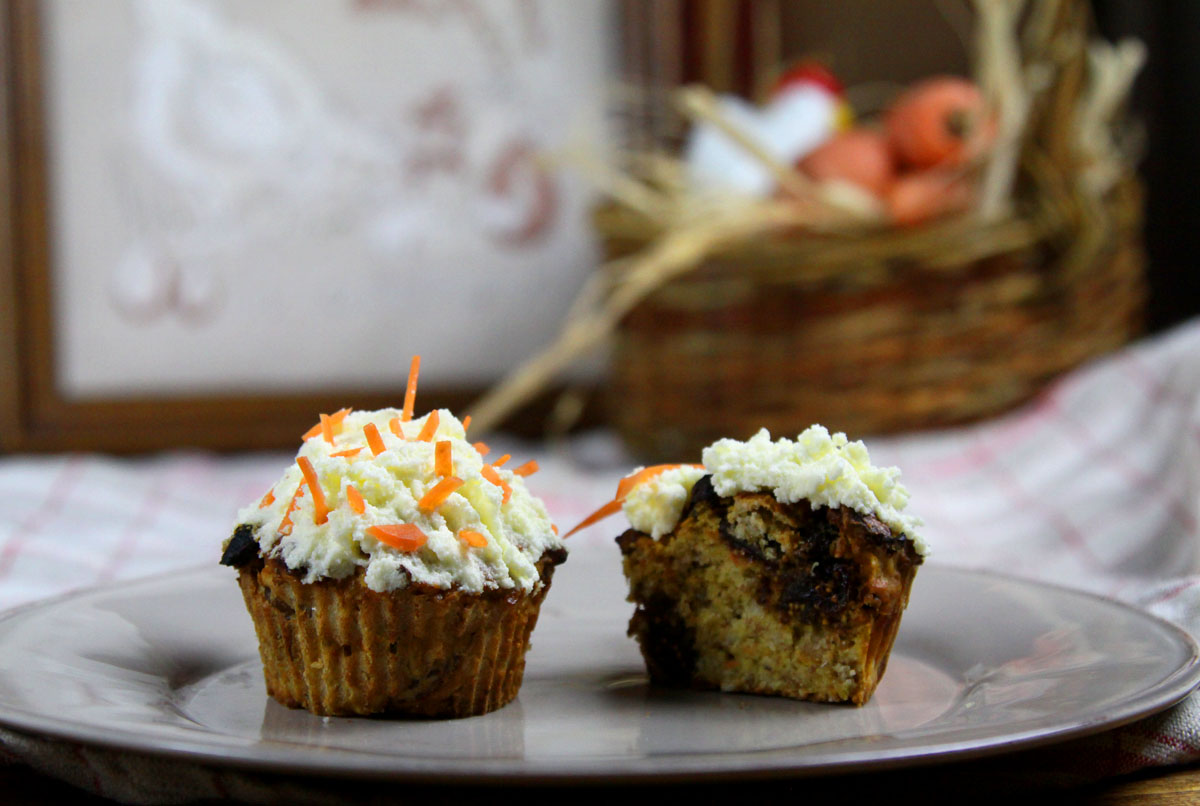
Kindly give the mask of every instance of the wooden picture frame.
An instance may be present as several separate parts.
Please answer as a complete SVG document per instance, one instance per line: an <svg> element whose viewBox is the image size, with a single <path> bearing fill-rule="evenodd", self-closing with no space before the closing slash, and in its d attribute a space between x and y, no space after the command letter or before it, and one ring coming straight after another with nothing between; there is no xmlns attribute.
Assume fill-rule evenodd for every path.
<svg viewBox="0 0 1200 806"><path fill-rule="evenodd" d="M311 425L317 413L350 405L360 409L395 405L404 393L400 383L393 392L376 389L337 388L293 393L273 391L157 397L120 395L74 399L62 393L57 381L53 267L55 262L47 140L46 80L42 23L38 0L10 0L0 14L0 52L4 73L0 80L0 145L0 353L0 452L85 450L124 453L186 446L220 450L274 449L296 445L296 437ZM448 407L462 413L484 389L483 384L441 385L423 383L418 408ZM550 390L509 419L506 426L526 435L539 434L559 390ZM582 423L598 422L597 407L588 405Z"/></svg>

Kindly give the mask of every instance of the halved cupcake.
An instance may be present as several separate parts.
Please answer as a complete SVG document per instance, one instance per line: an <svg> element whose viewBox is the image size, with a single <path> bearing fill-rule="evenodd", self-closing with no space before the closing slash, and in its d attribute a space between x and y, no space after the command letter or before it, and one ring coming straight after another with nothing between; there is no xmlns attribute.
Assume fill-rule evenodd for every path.
<svg viewBox="0 0 1200 806"><path fill-rule="evenodd" d="M820 701L866 703L882 678L916 571L928 551L917 531L919 521L903 513L909 494L898 482L899 470L872 467L864 445L815 425L793 440L772 440L764 429L747 441L720 440L703 451L703 465L663 466L639 470L621 482L616 499L597 514L623 509L633 527L617 538L635 609L628 632L637 639L652 680L663 684L792 697Z"/></svg>

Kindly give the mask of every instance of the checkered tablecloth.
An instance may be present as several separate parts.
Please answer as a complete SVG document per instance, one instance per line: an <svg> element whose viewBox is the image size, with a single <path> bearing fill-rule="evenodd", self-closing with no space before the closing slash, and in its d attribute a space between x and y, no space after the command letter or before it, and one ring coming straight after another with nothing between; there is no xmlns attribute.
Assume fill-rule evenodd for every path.
<svg viewBox="0 0 1200 806"><path fill-rule="evenodd" d="M1200 507L1200 319L1074 372L1020 411L979 425L870 442L874 462L900 466L938 563L992 569L1080 588L1142 606L1200 636L1200 575L1197 571ZM80 455L0 458L0 497L7 516L0 524L0 608L71 590L214 561L220 541L230 531L236 509L262 495L292 457L281 454L220 456L198 453L177 453L138 459ZM560 524L572 524L611 496L617 479L630 468L611 435L581 436L561 447L506 445L516 456L537 458L543 470L530 482ZM1151 766L1200 761L1200 703L1195 695L1165 714L1110 732L1070 758L1096 774L1117 774ZM29 761L77 781L114 785L92 770L68 769L88 757L72 748L55 761L37 739L0 735L11 761ZM571 538L579 544L610 544L614 527L604 524ZM135 800L137 775L125 771L124 795Z"/></svg>

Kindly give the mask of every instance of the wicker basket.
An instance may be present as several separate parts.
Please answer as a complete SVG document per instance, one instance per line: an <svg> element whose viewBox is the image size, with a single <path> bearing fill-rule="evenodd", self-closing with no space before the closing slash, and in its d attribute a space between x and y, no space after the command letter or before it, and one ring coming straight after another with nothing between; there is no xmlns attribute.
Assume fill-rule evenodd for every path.
<svg viewBox="0 0 1200 806"><path fill-rule="evenodd" d="M777 435L793 435L814 422L858 436L941 426L995 415L1030 399L1052 378L1088 359L1114 349L1139 332L1144 297L1140 186L1131 173L1098 203L1078 199L1071 161L1053 153L1079 85L1079 69L1064 66L1040 119L1033 120L1017 189L1017 213L989 225L966 216L917 228L880 231L855 237L777 236L727 250L661 288L623 319L615 337L611 382L612 420L632 450L646 460L675 460L697 456L701 447L722 436L745 438L764 425ZM627 208L611 204L599 210L595 220L612 257L639 251L659 235L651 222ZM1064 20L1067 26L1086 26L1086 15L1077 14ZM1078 36L1080 64L1086 37Z"/></svg>

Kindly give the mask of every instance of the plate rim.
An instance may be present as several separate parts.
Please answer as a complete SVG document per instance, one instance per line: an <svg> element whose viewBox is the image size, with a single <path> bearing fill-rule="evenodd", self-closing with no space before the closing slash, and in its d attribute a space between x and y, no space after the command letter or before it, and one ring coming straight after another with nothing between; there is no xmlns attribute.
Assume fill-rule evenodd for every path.
<svg viewBox="0 0 1200 806"><path fill-rule="evenodd" d="M1102 717L1052 728L1034 728L1002 734L991 740L967 739L931 742L922 748L900 747L882 751L842 752L826 759L821 751L795 758L796 748L774 748L725 754L691 753L672 757L673 769L661 769L661 757L623 759L621 771L597 772L594 759L586 769L583 761L522 761L516 770L511 759L430 759L391 754L366 754L356 750L308 746L302 759L293 756L300 743L237 741L165 739L119 728L107 731L42 712L19 709L0 703L0 728L37 740L61 741L92 748L269 775L283 774L374 781L391 780L424 783L561 785L565 783L645 784L650 782L760 780L836 775L852 771L880 771L976 759L1045 746L1112 730L1160 712L1182 701L1200 686L1200 642L1180 626L1130 603L1061 584L949 563L931 562L924 568L940 575L979 577L1085 599L1105 607L1113 607L1153 623L1177 641L1188 657L1157 683L1128 697ZM31 613L65 604L79 598L151 585L178 577L215 577L221 569L207 564L169 570L132 579L84 587L0 611L0 627ZM764 763L713 768L711 762L753 759L757 755ZM231 754L253 747L253 757ZM389 758L397 764L379 764ZM779 760L790 752L792 759Z"/></svg>

